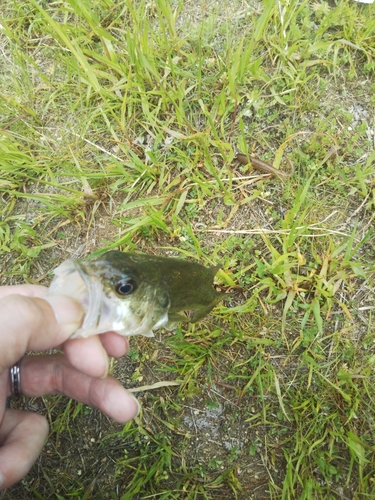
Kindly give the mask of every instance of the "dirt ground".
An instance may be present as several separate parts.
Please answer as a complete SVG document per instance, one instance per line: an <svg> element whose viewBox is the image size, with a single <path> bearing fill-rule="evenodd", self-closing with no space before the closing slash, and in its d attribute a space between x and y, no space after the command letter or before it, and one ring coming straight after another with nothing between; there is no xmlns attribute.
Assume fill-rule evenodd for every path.
<svg viewBox="0 0 375 500"><path fill-rule="evenodd" d="M270 483L281 487L287 470L281 441L295 431L293 426L283 422L274 405L275 411L266 416L267 425L252 426L252 417L263 411L263 400L275 397L270 394L243 392L241 378L226 380L233 363L243 363L243 371L247 376L256 368L247 363L254 346L246 348L244 342L227 345L214 365L214 373L204 366L200 368L199 377L181 389L179 385L153 390L136 391L137 387L168 381L179 381L173 370L177 361L174 349L175 333L163 330L153 338L131 338L131 355L113 361L113 374L125 387L133 389L143 408L141 418L147 433L135 437L101 413L64 398L48 397L12 402L12 407L49 415L51 432L42 454L28 476L19 484L0 494L0 500L91 498L96 500L119 499L126 494L129 482L136 475L137 461L144 450L157 456L160 437L168 429L166 448L173 447L169 472L164 471L159 480L160 494L141 489L131 498L138 500L153 498L264 500L271 498ZM120 230L111 220L126 195L105 196L99 206L87 203L87 223L61 222L64 234L53 249L45 250L34 260L29 279L33 282L49 286L52 270L66 258L83 258L118 238ZM231 212L231 207L216 200L207 202L204 214L200 213L190 223L203 231L219 226L225 230L238 231L260 227L273 230L288 208L284 195L284 185L279 179L259 177L259 182L242 187L244 198L260 185L263 195ZM365 79L350 86L338 78L327 83L325 98L319 110L303 117L303 127L309 132L307 125L320 116L325 120L336 107L353 115L353 131L359 122L367 124L366 135L374 141L374 122L369 88L371 82ZM262 332L266 332L276 339L280 334L281 305L268 307L269 317L259 305L251 319L251 335L262 338ZM156 235L154 242L140 236L132 241L139 251L171 256L173 252L162 247L178 247L179 239ZM288 380L298 363L298 354L290 356L270 346L267 350L268 361L275 367L283 380ZM350 199L346 207L339 207L331 223L338 232L352 226L352 216L359 206L350 206ZM28 214L36 219L43 211L42 206L23 199L16 208L15 214ZM352 499L352 487L339 480L331 488L331 499ZM225 304L231 308L245 303L251 291L238 286ZM180 478L187 471L191 472L191 483L196 489L196 496L189 496L189 481L179 493L173 491ZM206 248L214 248L227 236L223 233L206 232ZM265 248L259 236L243 238L253 255ZM363 320L352 334L358 339L365 335L368 316L365 310L361 312ZM362 288L359 306L366 306L374 297L373 291ZM231 328L230 319L218 324L210 316L205 324L209 328ZM2 266L5 271L12 266L13 253L3 253ZM23 280L10 279L4 271L0 278L1 284L14 284ZM242 175L235 160L231 166L233 176ZM247 8L245 4L235 15L240 19ZM187 9L186 15L197 16L197 11ZM374 225L373 219L365 219L363 225ZM48 223L42 230L46 232L53 229ZM280 113L279 128L283 128L283 117ZM354 156L346 155L346 162L353 161ZM134 457L134 467L129 466L129 458ZM224 470L226 477L215 482ZM202 491L195 486L202 481ZM164 407L168 407L168 417L164 412ZM206 349L212 348L209 340ZM242 489L236 492L239 483ZM159 437L153 441L150 436ZM120 466L126 460L127 466Z"/></svg>

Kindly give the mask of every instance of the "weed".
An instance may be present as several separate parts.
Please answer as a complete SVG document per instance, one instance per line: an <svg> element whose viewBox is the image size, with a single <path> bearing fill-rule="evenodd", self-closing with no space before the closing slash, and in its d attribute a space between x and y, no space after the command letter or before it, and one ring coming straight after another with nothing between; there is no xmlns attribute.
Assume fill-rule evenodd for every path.
<svg viewBox="0 0 375 500"><path fill-rule="evenodd" d="M0 30L0 195L1 283L32 282L48 284L54 267L69 256L95 256L112 247L195 259L208 266L221 265L215 286L231 292L227 300L197 325L181 325L173 332L164 331L153 340L133 338L130 358L112 363L113 372L127 387L172 378L180 385L138 393L144 409L139 418L121 428L97 412L58 396L43 398L43 408L29 400L23 407L47 414L52 432L41 460L24 482L0 498L34 498L205 499L224 498L321 499L374 497L374 320L374 222L375 190L373 138L375 6L346 2L269 1L248 7L239 2L209 3L204 7L189 1L72 0L51 2L5 0ZM294 163L294 172L288 179L271 178L235 161L236 149L260 157L279 169L285 155Z"/></svg>

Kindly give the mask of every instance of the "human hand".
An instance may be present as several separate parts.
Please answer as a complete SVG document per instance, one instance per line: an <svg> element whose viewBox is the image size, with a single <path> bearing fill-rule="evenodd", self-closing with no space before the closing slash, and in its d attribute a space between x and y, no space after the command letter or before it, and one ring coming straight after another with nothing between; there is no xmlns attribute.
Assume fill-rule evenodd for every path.
<svg viewBox="0 0 375 500"><path fill-rule="evenodd" d="M20 369L22 394L29 397L37 397L54 394L63 394L87 405L94 406L121 424L136 416L139 410L138 403L132 394L125 390L119 382L108 374L108 355L117 357L125 355L129 347L127 339L112 332L86 339L67 340L81 324L83 312L79 303L65 296L46 297L47 289L41 286L27 285L0 287L0 322L2 326L0 332L0 490L7 488L26 475L40 453L48 434L47 419L37 414L5 408L6 398L11 395L11 386L9 378L9 368L18 363ZM65 355L47 355L23 356L28 351L42 351L57 347L63 350Z"/></svg>

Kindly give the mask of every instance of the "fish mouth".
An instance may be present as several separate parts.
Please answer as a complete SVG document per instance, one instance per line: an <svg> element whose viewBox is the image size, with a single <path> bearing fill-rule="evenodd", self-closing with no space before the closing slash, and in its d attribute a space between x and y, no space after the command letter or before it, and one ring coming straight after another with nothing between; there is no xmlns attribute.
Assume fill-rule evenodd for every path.
<svg viewBox="0 0 375 500"><path fill-rule="evenodd" d="M49 288L49 295L66 295L80 302L83 307L85 313L82 325L74 334L71 338L93 335L99 327L102 308L103 286L100 280L94 276L90 276L85 268L84 264L76 260L71 259L64 262L54 270L55 276Z"/></svg>

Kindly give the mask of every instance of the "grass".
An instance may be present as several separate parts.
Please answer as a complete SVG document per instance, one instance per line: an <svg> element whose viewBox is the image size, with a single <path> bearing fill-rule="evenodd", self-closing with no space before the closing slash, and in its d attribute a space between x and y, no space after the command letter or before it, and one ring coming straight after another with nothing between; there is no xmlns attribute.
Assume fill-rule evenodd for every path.
<svg viewBox="0 0 375 500"><path fill-rule="evenodd" d="M253 7L238 1L219 4L161 0L154 1L72 0L52 2L7 0L4 4L0 41L2 56L0 64L0 246L3 265L0 275L2 283L34 282L48 284L55 266L70 256L93 256L110 247L195 259L208 266L221 263L217 286L232 292L227 301L200 324L178 327L175 333L163 332L153 340L133 338L130 358L113 362L113 372L130 388L161 380L177 380L178 386L138 393L144 410L138 419L121 428L94 410L60 397L24 402L24 407L48 415L52 432L41 459L21 485L1 494L0 498L207 499L369 499L375 497L374 440L374 240L375 180L374 126L375 6L346 2L268 1ZM234 160L236 148L283 168L285 155L294 162L295 173L287 179L265 177Z"/></svg>

